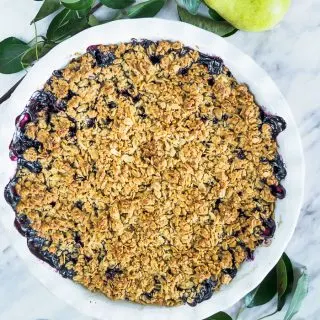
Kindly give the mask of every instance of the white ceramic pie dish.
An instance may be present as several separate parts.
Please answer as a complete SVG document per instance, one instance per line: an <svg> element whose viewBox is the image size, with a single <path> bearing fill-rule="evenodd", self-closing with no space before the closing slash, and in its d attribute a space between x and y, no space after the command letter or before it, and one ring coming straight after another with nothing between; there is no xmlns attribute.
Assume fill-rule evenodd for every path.
<svg viewBox="0 0 320 320"><path fill-rule="evenodd" d="M57 46L33 67L8 102L1 107L0 130L0 189L2 193L5 186L13 175L17 164L8 158L8 147L15 129L14 122L16 117L24 108L33 92L41 88L54 70L64 67L76 53L84 53L88 46L94 44L104 44L126 42L134 38L140 39L144 38L152 40L177 40L204 53L220 56L224 61L238 81L246 83L254 94L258 103L274 114L280 115L287 121L287 129L279 135L278 140L281 154L286 164L288 174L283 184L287 191L286 199L277 202L275 215L277 224L277 230L270 246L258 248L255 253L255 260L251 262L245 262L241 267L232 283L215 293L211 299L203 302L195 307L183 306L170 308L151 306L144 306L128 302L112 301L100 294L93 293L69 280L64 279L48 265L39 260L28 251L26 240L13 227L14 213L1 194L0 201L0 219L13 246L32 274L42 282L49 290L84 314L100 319L125 319L180 320L178 319L191 320L202 319L231 306L258 285L280 258L292 235L296 225L300 211L303 195L304 173L304 163L301 143L297 127L293 119L289 106L272 80L253 60L220 37L203 30L184 23L158 19L141 19L137 20L124 20L113 22L86 30Z"/></svg>

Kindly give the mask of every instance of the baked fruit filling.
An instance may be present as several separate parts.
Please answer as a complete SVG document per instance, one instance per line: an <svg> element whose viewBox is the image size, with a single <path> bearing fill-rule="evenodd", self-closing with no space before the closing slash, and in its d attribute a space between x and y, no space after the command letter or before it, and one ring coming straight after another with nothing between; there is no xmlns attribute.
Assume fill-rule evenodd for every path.
<svg viewBox="0 0 320 320"><path fill-rule="evenodd" d="M239 84L220 58L205 55L178 42L141 40L128 43L90 46L85 54L73 60L63 69L55 71L42 90L35 93L16 122L16 132L10 146L10 157L18 163L16 174L6 187L5 196L16 212L15 226L26 239L30 251L59 271L63 277L72 279L90 290L101 292L111 299L127 299L139 303L172 306L187 303L193 306L211 297L213 292L231 281L244 261L253 259L255 248L274 235L276 226L273 218L276 200L285 198L285 190L279 182L287 176L284 164L277 150L276 136L287 127L283 118L268 114L254 102L254 97L245 85Z"/></svg>

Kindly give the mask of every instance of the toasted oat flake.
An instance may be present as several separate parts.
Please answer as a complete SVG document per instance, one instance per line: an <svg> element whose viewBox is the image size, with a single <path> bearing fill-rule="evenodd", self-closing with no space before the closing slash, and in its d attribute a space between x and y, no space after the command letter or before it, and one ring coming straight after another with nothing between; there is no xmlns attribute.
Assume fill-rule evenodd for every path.
<svg viewBox="0 0 320 320"><path fill-rule="evenodd" d="M161 41L135 41L126 44L90 46L87 53L72 61L62 70L54 73L41 92L33 97L25 112L30 114L30 121L19 128L13 141L11 152L17 155L19 163L14 182L7 187L6 197L16 210L18 224L28 239L28 244L42 259L46 259L63 274L93 291L99 291L112 299L128 299L139 303L172 306L187 303L194 305L211 297L213 291L232 280L243 261L252 258L254 249L265 239L273 236L275 228L273 217L276 197L282 198L284 190L279 181L285 177L285 170L276 150L275 130L282 131L286 125L263 113L245 84L239 84L219 58L206 56L177 42Z"/></svg>

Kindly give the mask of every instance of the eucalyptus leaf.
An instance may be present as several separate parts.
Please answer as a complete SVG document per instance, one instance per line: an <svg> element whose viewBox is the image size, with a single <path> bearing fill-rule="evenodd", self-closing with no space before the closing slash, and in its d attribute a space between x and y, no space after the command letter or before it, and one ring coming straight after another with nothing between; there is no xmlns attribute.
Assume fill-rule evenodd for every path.
<svg viewBox="0 0 320 320"><path fill-rule="evenodd" d="M211 18L216 21L225 21L225 19L221 16L220 16L218 12L211 8L209 8L208 12Z"/></svg>
<svg viewBox="0 0 320 320"><path fill-rule="evenodd" d="M275 295L277 291L277 277L276 268L273 268L264 279L257 288L256 288L248 294L245 296L244 301L246 307L249 308L262 305L270 301Z"/></svg>
<svg viewBox="0 0 320 320"><path fill-rule="evenodd" d="M55 42L59 42L85 29L88 25L88 19L86 15L88 11L84 10L75 11L75 10L65 9L59 13L52 21L49 26L46 35L49 40Z"/></svg>
<svg viewBox="0 0 320 320"><path fill-rule="evenodd" d="M61 6L60 0L44 0L44 1L37 14L33 20L32 19L31 24L40 20L44 18L57 11Z"/></svg>
<svg viewBox="0 0 320 320"><path fill-rule="evenodd" d="M278 298L277 311L281 311L286 302L286 298L291 292L293 287L294 277L292 264L288 256L284 253L283 254L282 259L284 263L286 268L287 282L287 286L285 291L281 296L280 298L278 295Z"/></svg>
<svg viewBox="0 0 320 320"><path fill-rule="evenodd" d="M291 320L295 314L297 314L300 309L302 302L306 296L308 292L308 277L306 268L304 268L303 270L302 268L302 273L298 279L296 287L294 291L293 296L286 314L284 318L284 320Z"/></svg>
<svg viewBox="0 0 320 320"><path fill-rule="evenodd" d="M135 3L135 0L100 0L100 4L101 3L106 6L113 9L123 9Z"/></svg>
<svg viewBox="0 0 320 320"><path fill-rule="evenodd" d="M194 15L196 14L199 8L201 1L202 0L176 0L179 6L184 8L190 13Z"/></svg>
<svg viewBox="0 0 320 320"><path fill-rule="evenodd" d="M0 73L7 74L15 73L22 70L23 67L20 61L22 56L29 48L28 44L14 37L9 37L0 42Z"/></svg>
<svg viewBox="0 0 320 320"><path fill-rule="evenodd" d="M27 50L22 56L21 58L21 62L24 68L25 68L32 65L32 63L42 57L52 49L55 45L54 43L49 43L42 41L36 44L32 47Z"/></svg>
<svg viewBox="0 0 320 320"><path fill-rule="evenodd" d="M177 8L179 16L181 21L186 22L193 25L214 33L220 36L228 36L232 34L234 34L237 29L232 26L232 25L225 21L218 22L211 19L211 18L200 15L194 15L190 14L187 10L183 8L178 6Z"/></svg>
<svg viewBox="0 0 320 320"><path fill-rule="evenodd" d="M93 4L93 0L61 0L61 2L64 7L68 9L75 10L81 10L91 8L92 4Z"/></svg>
<svg viewBox="0 0 320 320"><path fill-rule="evenodd" d="M215 314L203 320L232 320L232 319L229 315L224 312L219 312Z"/></svg>
<svg viewBox="0 0 320 320"><path fill-rule="evenodd" d="M149 0L132 6L127 9L126 10L127 16L130 18L135 18L152 17L156 15L159 12L166 2L166 0Z"/></svg>

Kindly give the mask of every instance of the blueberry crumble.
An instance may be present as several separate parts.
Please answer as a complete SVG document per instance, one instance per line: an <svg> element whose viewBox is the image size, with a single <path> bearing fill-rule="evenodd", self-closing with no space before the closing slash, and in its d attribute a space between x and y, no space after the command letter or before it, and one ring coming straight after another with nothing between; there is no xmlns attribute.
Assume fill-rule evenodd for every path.
<svg viewBox="0 0 320 320"><path fill-rule="evenodd" d="M273 217L276 200L285 198L285 190L281 183L287 173L277 147L276 137L287 125L281 117L268 114L254 102L254 97L244 84L239 84L220 58L200 53L177 42L162 41L134 40L129 43L90 46L85 54L73 60L63 69L54 71L42 90L35 92L22 114L16 119L16 131L10 146L10 158L17 163L17 171L5 190L5 198L15 211L15 227L26 239L30 251L59 271L62 276L76 281L90 290L101 292L111 299L125 299L140 303L172 306L186 303L192 306L210 298L213 292L236 277L238 268L246 260L254 260L254 249L274 235L276 227Z"/></svg>

